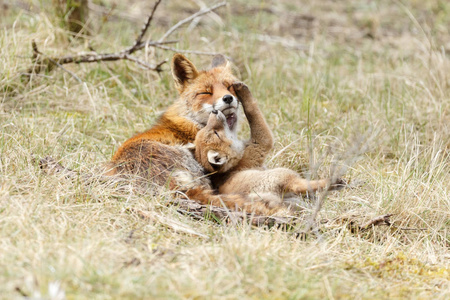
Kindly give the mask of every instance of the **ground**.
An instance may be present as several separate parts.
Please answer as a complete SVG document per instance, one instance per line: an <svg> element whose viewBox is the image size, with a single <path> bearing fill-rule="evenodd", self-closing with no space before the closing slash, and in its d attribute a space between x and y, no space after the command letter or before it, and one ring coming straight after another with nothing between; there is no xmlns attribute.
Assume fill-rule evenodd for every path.
<svg viewBox="0 0 450 300"><path fill-rule="evenodd" d="M153 5L153 1L90 1L93 34L85 38L71 39L52 10L51 1L3 1L0 16L2 30L0 34L0 266L0 298L9 299L24 296L46 299L62 299L62 293L69 299L176 299L180 298L203 299L393 299L450 299L450 4L443 0L401 1L231 1L227 6L176 31L170 38L180 40L173 47L180 49L223 53L231 58L238 77L249 85L275 135L276 143L267 163L267 167L284 166L313 178L328 176L336 165L346 171L344 177L354 187L329 194L317 217L317 230L302 239L291 231L218 223L211 220L199 221L177 212L177 208L167 204L171 196L168 192L141 194L97 183L86 186L81 182L43 174L30 157L51 155L78 172L89 172L109 159L120 144L137 132L145 130L177 96L167 64L159 75L129 61L108 62L64 66L83 82L59 68L27 78L32 61L31 41L35 40L40 51L56 57L91 51L115 52L132 44ZM147 36L155 40L178 21L197 11L203 1L162 1ZM391 226L381 226L362 232L351 232L348 225L350 218L360 224L381 214L393 214ZM173 51L149 48L136 54L140 59L155 63L171 58ZM198 66L206 68L212 59L208 55L185 54ZM303 215L307 218L315 207L312 202ZM242 136L248 135L248 128L243 125Z"/></svg>

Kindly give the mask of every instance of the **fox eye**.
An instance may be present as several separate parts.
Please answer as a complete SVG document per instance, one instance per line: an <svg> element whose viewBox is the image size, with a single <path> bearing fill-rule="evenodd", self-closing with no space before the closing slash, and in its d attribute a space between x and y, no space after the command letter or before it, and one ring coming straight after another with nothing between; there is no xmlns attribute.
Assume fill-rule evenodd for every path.
<svg viewBox="0 0 450 300"><path fill-rule="evenodd" d="M210 92L199 92L201 93L197 93L197 95L212 95L212 93Z"/></svg>
<svg viewBox="0 0 450 300"><path fill-rule="evenodd" d="M215 135L221 140L221 139L217 131L214 130Z"/></svg>

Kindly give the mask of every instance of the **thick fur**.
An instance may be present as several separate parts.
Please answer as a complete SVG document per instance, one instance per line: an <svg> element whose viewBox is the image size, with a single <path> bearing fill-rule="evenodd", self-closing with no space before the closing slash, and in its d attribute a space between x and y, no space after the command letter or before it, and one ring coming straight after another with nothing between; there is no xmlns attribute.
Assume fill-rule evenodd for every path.
<svg viewBox="0 0 450 300"><path fill-rule="evenodd" d="M310 181L302 178L294 171L283 168L264 170L262 166L266 156L271 148L273 141L272 134L247 86L241 83L235 83L234 89L244 108L245 113L249 121L251 132L251 139L246 143L242 153L237 149L242 149L241 142L227 128L225 118L219 111L210 115L207 126L199 132L194 143L196 160L208 171L216 170L217 174L213 176L213 183L221 194L239 193L266 200L271 199L272 209L277 206L281 207L283 199L327 188L331 184L329 179Z"/></svg>
<svg viewBox="0 0 450 300"><path fill-rule="evenodd" d="M237 209L258 214L271 214L277 211L277 207L272 207L271 199L265 200L237 193L222 195L217 195L212 188L210 179L204 176L205 172L203 168L194 158L187 148L181 147L193 142L199 130L205 127L212 111L219 111L223 117L228 136L235 140L238 120L238 100L235 93L233 83L237 81L231 72L230 65L223 56L213 58L212 69L205 71L198 71L191 61L180 54L175 54L172 60L172 72L176 87L180 94L179 99L175 101L150 129L127 140L116 152L113 157L106 175L119 175L134 174L145 180L150 180L160 185L167 185L170 189L183 191L189 198L203 204L224 205L231 209ZM238 144L234 142L227 146L233 148Z"/></svg>

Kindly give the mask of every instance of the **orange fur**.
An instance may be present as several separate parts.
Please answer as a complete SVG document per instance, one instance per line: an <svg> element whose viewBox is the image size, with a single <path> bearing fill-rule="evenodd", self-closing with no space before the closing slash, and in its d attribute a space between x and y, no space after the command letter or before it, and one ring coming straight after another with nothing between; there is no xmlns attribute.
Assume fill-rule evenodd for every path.
<svg viewBox="0 0 450 300"><path fill-rule="evenodd" d="M160 117L155 124L148 130L129 139L117 150L112 159L112 163L122 163L125 158L129 160L133 156L129 153L138 145L148 141L158 142L167 145L184 145L193 142L198 131L206 125L212 106L222 104L227 111L233 110L237 114L237 98L234 104L236 107L230 107L223 105L222 100L224 95L230 95L235 96L233 91L229 89L231 85L236 79L232 74L228 65L219 65L209 70L203 71L198 71L192 63L180 54L175 54L172 63L172 72L176 86L180 93L179 97ZM140 161L146 157L139 157ZM236 126L232 129L236 131ZM206 105L208 109L204 110Z"/></svg>

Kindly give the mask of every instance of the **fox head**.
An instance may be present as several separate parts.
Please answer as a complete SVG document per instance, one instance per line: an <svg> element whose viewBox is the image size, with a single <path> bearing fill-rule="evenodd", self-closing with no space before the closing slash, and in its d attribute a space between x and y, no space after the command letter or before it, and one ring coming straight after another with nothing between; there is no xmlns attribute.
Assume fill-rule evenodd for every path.
<svg viewBox="0 0 450 300"><path fill-rule="evenodd" d="M238 140L236 134L230 130L226 116L220 110L213 110L209 116L206 126L197 133L194 143L194 154L195 158L203 167L206 171L211 172L223 173L226 172L237 164L242 157L244 148L242 141Z"/></svg>
<svg viewBox="0 0 450 300"><path fill-rule="evenodd" d="M192 62L180 54L175 54L172 60L171 66L172 72L176 87L180 94L179 102L183 115L202 127L207 124L210 113L214 110L222 112L226 119L226 123L229 130L236 133L238 117L238 101L232 85L237 79L232 74L230 64L223 55L218 55L213 58L211 68L207 70L198 71Z"/></svg>

